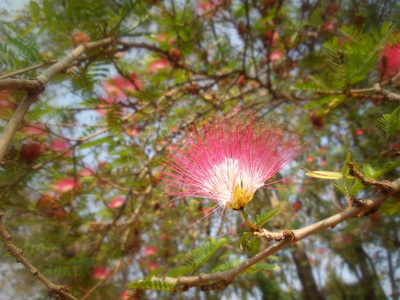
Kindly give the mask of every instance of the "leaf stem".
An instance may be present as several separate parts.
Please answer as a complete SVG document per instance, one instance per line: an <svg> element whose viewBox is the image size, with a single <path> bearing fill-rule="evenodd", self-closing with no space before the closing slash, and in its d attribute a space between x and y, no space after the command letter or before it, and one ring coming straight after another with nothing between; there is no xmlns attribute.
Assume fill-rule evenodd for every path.
<svg viewBox="0 0 400 300"><path fill-rule="evenodd" d="M240 210L242 214L245 219L247 224L248 224L250 232L253 232L258 231L259 228L252 222L248 215L245 211L244 208Z"/></svg>

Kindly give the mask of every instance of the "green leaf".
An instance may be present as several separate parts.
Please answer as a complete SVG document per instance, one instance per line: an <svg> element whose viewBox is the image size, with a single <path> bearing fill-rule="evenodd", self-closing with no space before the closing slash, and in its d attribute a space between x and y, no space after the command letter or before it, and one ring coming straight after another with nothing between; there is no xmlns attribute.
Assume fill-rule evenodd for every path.
<svg viewBox="0 0 400 300"><path fill-rule="evenodd" d="M377 120L377 124L379 131L380 129L381 134L385 136L386 140L388 140L400 130L400 116L399 114L400 110L400 106L399 106L391 113L393 114L385 114L380 118Z"/></svg>
<svg viewBox="0 0 400 300"><path fill-rule="evenodd" d="M197 249L193 251L193 255L192 270L195 271L211 257L221 246L229 241L227 238L222 238L218 240L217 241L214 237L211 241L209 241L204 245Z"/></svg>
<svg viewBox="0 0 400 300"><path fill-rule="evenodd" d="M278 270L281 268L277 265L264 263L257 263L244 271L243 274L255 273L256 272L263 271L267 271Z"/></svg>
<svg viewBox="0 0 400 300"><path fill-rule="evenodd" d="M348 197L350 197L354 195L351 191L355 183L357 183L358 182L353 179L347 179L343 178L343 179L334 180L333 179L332 184L336 187L344 194Z"/></svg>
<svg viewBox="0 0 400 300"><path fill-rule="evenodd" d="M174 288L174 286L175 285L156 280L140 280L142 281L138 281L130 283L128 287L133 289L135 288L148 289L157 290L172 291Z"/></svg>
<svg viewBox="0 0 400 300"><path fill-rule="evenodd" d="M381 206L378 212L379 213L386 216L390 216L396 213L400 212L400 202L384 202Z"/></svg>
<svg viewBox="0 0 400 300"><path fill-rule="evenodd" d="M146 279L151 279L152 277L156 277L158 275L164 272L165 268L166 267L162 267L160 268L159 268L153 271L147 276L146 275Z"/></svg>
<svg viewBox="0 0 400 300"><path fill-rule="evenodd" d="M175 268L168 273L167 275L168 277L177 278L177 277L185 274L191 271L192 269L192 267L190 266L182 266Z"/></svg>
<svg viewBox="0 0 400 300"><path fill-rule="evenodd" d="M365 177L367 178L371 178L372 175L376 173L376 172L373 167L369 164L364 164L363 167L363 172Z"/></svg>
<svg viewBox="0 0 400 300"><path fill-rule="evenodd" d="M342 171L342 175L345 176L349 175L349 171L350 169L348 165L349 161L350 163L351 156L351 152L348 152L347 156L346 157L345 163Z"/></svg>
<svg viewBox="0 0 400 300"><path fill-rule="evenodd" d="M237 266L241 263L241 260L239 258L238 260L230 261L227 262L223 264L219 265L213 269L212 269L211 273L214 273L226 271L231 269Z"/></svg>
<svg viewBox="0 0 400 300"><path fill-rule="evenodd" d="M310 177L325 179L329 179L331 180L344 178L343 174L339 172L323 171L311 171L304 174Z"/></svg>
<svg viewBox="0 0 400 300"><path fill-rule="evenodd" d="M37 2L33 1L30 1L30 15L33 21L36 22L40 21L40 8Z"/></svg>
<svg viewBox="0 0 400 300"><path fill-rule="evenodd" d="M278 212L280 208L277 208L273 210L265 213L264 214L260 214L256 216L256 221L255 225L259 227L263 226L272 216Z"/></svg>
<svg viewBox="0 0 400 300"><path fill-rule="evenodd" d="M384 168L377 171L372 175L371 174L371 178L375 179L378 178L388 172L400 166L400 161L396 161L394 162L389 162L384 165Z"/></svg>
<svg viewBox="0 0 400 300"><path fill-rule="evenodd" d="M106 144L113 143L114 141L112 137L106 137L98 139L97 139L83 144L79 146L79 149L83 149L95 146L102 144Z"/></svg>
<svg viewBox="0 0 400 300"><path fill-rule="evenodd" d="M43 0L43 9L45 17L47 21L51 21L51 18L52 20L54 14L52 6L50 1L48 0Z"/></svg>

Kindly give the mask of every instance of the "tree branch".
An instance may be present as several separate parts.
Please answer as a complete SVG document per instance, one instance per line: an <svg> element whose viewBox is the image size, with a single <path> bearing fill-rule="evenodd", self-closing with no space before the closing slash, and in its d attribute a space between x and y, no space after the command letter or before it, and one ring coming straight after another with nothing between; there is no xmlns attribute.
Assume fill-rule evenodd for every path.
<svg viewBox="0 0 400 300"><path fill-rule="evenodd" d="M43 90L47 83L56 75L68 68L73 61L82 54L87 51L111 44L114 40L114 38L109 38L81 45L76 48L64 58L47 69L38 76L34 81L39 83ZM0 139L0 161L1 161L14 135L30 107L36 100L39 93L35 92L36 93L27 93L15 112L4 131ZM15 79L6 79L3 81L9 81L14 82Z"/></svg>
<svg viewBox="0 0 400 300"><path fill-rule="evenodd" d="M17 262L22 264L32 275L37 277L39 280L45 284L49 291L49 296L53 297L57 299L62 299L79 300L67 292L71 289L67 286L59 285L53 283L49 280L34 267L23 255L22 250L16 247L11 241L12 237L6 230L2 221L3 214L4 213L0 212L0 236L6 246L7 251L15 258Z"/></svg>
<svg viewBox="0 0 400 300"><path fill-rule="evenodd" d="M395 188L390 192L385 193L379 191L368 199L364 200L365 205L352 207L340 213L316 223L300 229L290 231L293 237L289 239L285 239L270 246L256 255L246 260L236 267L226 271L209 274L201 274L197 276L183 276L176 278L167 277L159 278L154 277L150 279L153 281L160 281L175 285L175 287L182 286L189 288L195 286L200 287L205 286L208 290L210 281L223 282L229 284L242 272L257 263L292 244L307 237L312 234L316 233L329 228L333 228L338 224L350 218L359 216L358 215L372 208L381 205L384 200L391 196L400 197L400 179L398 179L390 184ZM254 233L255 236L263 237L265 236L264 231Z"/></svg>

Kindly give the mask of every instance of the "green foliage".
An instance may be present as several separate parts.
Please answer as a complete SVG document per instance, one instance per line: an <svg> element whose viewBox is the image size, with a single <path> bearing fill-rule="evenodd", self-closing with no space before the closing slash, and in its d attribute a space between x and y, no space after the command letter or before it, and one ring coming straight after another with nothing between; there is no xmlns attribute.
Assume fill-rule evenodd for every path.
<svg viewBox="0 0 400 300"><path fill-rule="evenodd" d="M40 8L37 2L33 1L30 1L30 13L31 17L34 22L39 22L40 20Z"/></svg>
<svg viewBox="0 0 400 300"><path fill-rule="evenodd" d="M256 216L256 220L255 224L257 227L261 227L262 226L278 212L280 208L279 207L271 211L261 214L257 214Z"/></svg>
<svg viewBox="0 0 400 300"><path fill-rule="evenodd" d="M380 118L378 119L377 124L378 129L388 142L396 133L400 132L400 106L399 106L390 114L385 114Z"/></svg>
<svg viewBox="0 0 400 300"><path fill-rule="evenodd" d="M246 122L250 111L255 111L258 117L304 131L306 161L300 157L294 163L314 170L323 165L328 170L337 170L344 153L351 149L361 166L361 170L366 178L381 178L390 171L390 178L398 175L398 162L385 163L377 156L381 150L370 127L379 113L394 110L393 104L373 89L379 79L383 89L394 91L377 66L384 62L382 51L390 41L394 46L400 38L386 21L398 20L398 6L364 1L322 1L310 3L267 1L240 2L220 1L215 8L212 1L186 1L32 0L20 11L8 14L6 7L0 10L0 76L17 71L14 78L33 79L55 62L65 57L82 41L94 42L109 37L118 38L112 45L85 52L61 73L51 79L40 99L32 105L19 128L5 159L0 162L0 205L7 229L32 263L54 283L71 285L73 295L81 299L90 289L92 298L113 299L121 289L121 274L144 274L142 279L131 283L131 288L154 290L147 297L169 298L166 292L175 290L161 278L227 271L237 266L247 257L260 252L265 243L248 232L243 233L236 245L222 247L228 239L208 239L215 234L214 219L207 219L186 230L186 224L192 220L188 209L197 208L185 199L174 202L177 207L160 209L168 200L169 187L160 180L162 153L170 144L178 145L187 130L213 118L215 114L226 117L239 114ZM281 212L274 225L297 228L334 214L325 187L327 181L313 180L318 177L331 180L348 198L353 196L364 187L349 175L349 154L341 172L314 171L310 177L300 175L285 190L275 189L276 196L283 202ZM367 248L365 253L374 253L374 245L381 245L398 261L397 249L391 249L392 229L400 206L395 200L387 199L380 209L386 220L370 225L368 219L350 220L331 232L316 235L304 245L313 255L319 247L342 266L349 264L359 271L362 255L348 257L357 248ZM301 298L300 287L284 281L279 274L261 272L277 269L274 265L259 263L244 272L257 274L235 280L225 291L208 291L209 298L260 297L267 299ZM257 227L263 226L278 210L262 213L268 205L269 191L262 188L249 205ZM1 91L0 107L1 131L25 93L20 91ZM133 74L141 84L140 91L121 82L113 86L127 97L114 102L102 83L110 76L130 78ZM112 280L91 290L96 279L92 271L101 266L111 269L119 259L125 263ZM377 121L387 141L399 132L399 110ZM216 235L220 237L242 233L242 220L231 213ZM321 287L327 298L343 299L336 287L348 288L337 279ZM63 136L73 148L72 155L59 156L51 142ZM80 185L78 189L64 191L58 187L58 180L76 178ZM28 152L28 158L23 159L23 147L31 142L43 146L43 153ZM376 272L387 271L387 261L377 257L374 261ZM52 208L41 207L39 200L44 195L54 196ZM129 200L123 207L112 208L110 204L117 195ZM29 284L30 273L22 271L11 276ZM359 297L363 298L363 273L355 281ZM152 70L151 64L161 59L168 61L168 67ZM141 255L148 242L157 249L157 254ZM278 258L283 265L290 263L289 253L283 252ZM276 51L282 53L282 60L270 61L268 56ZM37 133L26 129L30 124L47 130ZM334 30L324 30L325 22L334 22ZM315 274L319 267L317 258L310 266ZM303 206L298 210L290 207L294 200ZM276 31L276 40L269 39L272 30ZM341 241L350 236L356 244ZM361 135L354 133L357 128L364 129ZM349 92L366 89L366 94ZM279 154L281 148L278 144L273 153ZM89 168L93 174L80 175ZM278 291L283 283L288 291ZM339 205L347 202L340 197ZM30 298L29 292L20 299Z"/></svg>
<svg viewBox="0 0 400 300"><path fill-rule="evenodd" d="M400 202L396 199L392 200L388 200L383 203L380 207L378 211L381 214L386 216L390 216L392 215L400 212Z"/></svg>
<svg viewBox="0 0 400 300"><path fill-rule="evenodd" d="M256 263L256 264L247 269L242 273L246 274L253 273L263 271L267 271L278 270L281 268L277 265L264 263Z"/></svg>
<svg viewBox="0 0 400 300"><path fill-rule="evenodd" d="M214 273L226 271L238 266L242 261L239 259L235 260L229 260L226 262L218 266L211 270L211 273Z"/></svg>
<svg viewBox="0 0 400 300"><path fill-rule="evenodd" d="M362 32L354 26L341 26L341 32L347 40L339 42L338 37L334 37L331 42L324 43L324 48L327 58L328 64L336 78L340 80L342 88L347 87L364 79L369 71L375 67L378 52L379 52L390 37L396 30L396 26L386 22L382 27L380 31L375 31L371 34L366 34Z"/></svg>
<svg viewBox="0 0 400 300"><path fill-rule="evenodd" d="M193 273L195 271L202 265L223 245L229 241L230 240L226 238L222 238L217 240L213 238L204 245L193 251L192 252L192 259L191 257L192 265L192 269Z"/></svg>
<svg viewBox="0 0 400 300"><path fill-rule="evenodd" d="M139 281L130 283L128 286L129 288L134 289L147 289L158 290L169 291L173 291L175 285L156 280L142 280L144 281Z"/></svg>
<svg viewBox="0 0 400 300"><path fill-rule="evenodd" d="M192 267L190 266L181 266L176 268L175 268L168 273L167 274L168 277L176 278L182 275L189 273L192 269Z"/></svg>

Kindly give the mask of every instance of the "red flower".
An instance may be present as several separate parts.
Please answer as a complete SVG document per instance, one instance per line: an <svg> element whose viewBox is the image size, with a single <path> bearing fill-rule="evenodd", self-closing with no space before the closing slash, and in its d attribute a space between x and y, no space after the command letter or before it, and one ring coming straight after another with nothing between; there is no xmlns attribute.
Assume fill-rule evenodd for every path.
<svg viewBox="0 0 400 300"><path fill-rule="evenodd" d="M117 197L115 197L109 204L109 208L111 209L115 209L120 208L123 204L125 200L123 197L119 196Z"/></svg>
<svg viewBox="0 0 400 300"><path fill-rule="evenodd" d="M41 156L43 152L44 148L44 146L40 144L33 142L29 142L25 144L24 144L21 150L20 155L20 160L24 161L31 162L35 160Z"/></svg>
<svg viewBox="0 0 400 300"><path fill-rule="evenodd" d="M331 22L326 22L328 23L325 23L323 27L323 31L331 31L335 29L335 24Z"/></svg>
<svg viewBox="0 0 400 300"><path fill-rule="evenodd" d="M385 46L382 52L381 59L379 65L379 69L382 70L383 68L383 56L386 56L386 72L384 75L387 77L392 77L398 73L400 72L400 42L393 46L389 45Z"/></svg>
<svg viewBox="0 0 400 300"><path fill-rule="evenodd" d="M156 254L157 252L157 248L152 246L147 247L144 251L144 254L142 255L147 256L151 256Z"/></svg>
<svg viewBox="0 0 400 300"><path fill-rule="evenodd" d="M160 59L156 61L152 62L149 68L152 73L157 73L161 70L166 69L170 67L169 61L165 59Z"/></svg>
<svg viewBox="0 0 400 300"><path fill-rule="evenodd" d="M73 190L77 190L80 186L79 182L77 181L73 178L67 178L57 181L55 186L53 186L56 192L61 193L65 193L69 192Z"/></svg>
<svg viewBox="0 0 400 300"><path fill-rule="evenodd" d="M282 52L283 51L277 50L276 50L270 54L269 58L273 64L277 64L283 60L284 56Z"/></svg>
<svg viewBox="0 0 400 300"><path fill-rule="evenodd" d="M111 272L110 271L107 267L98 267L94 269L93 274L93 278L99 280L103 280L107 279L110 275Z"/></svg>

